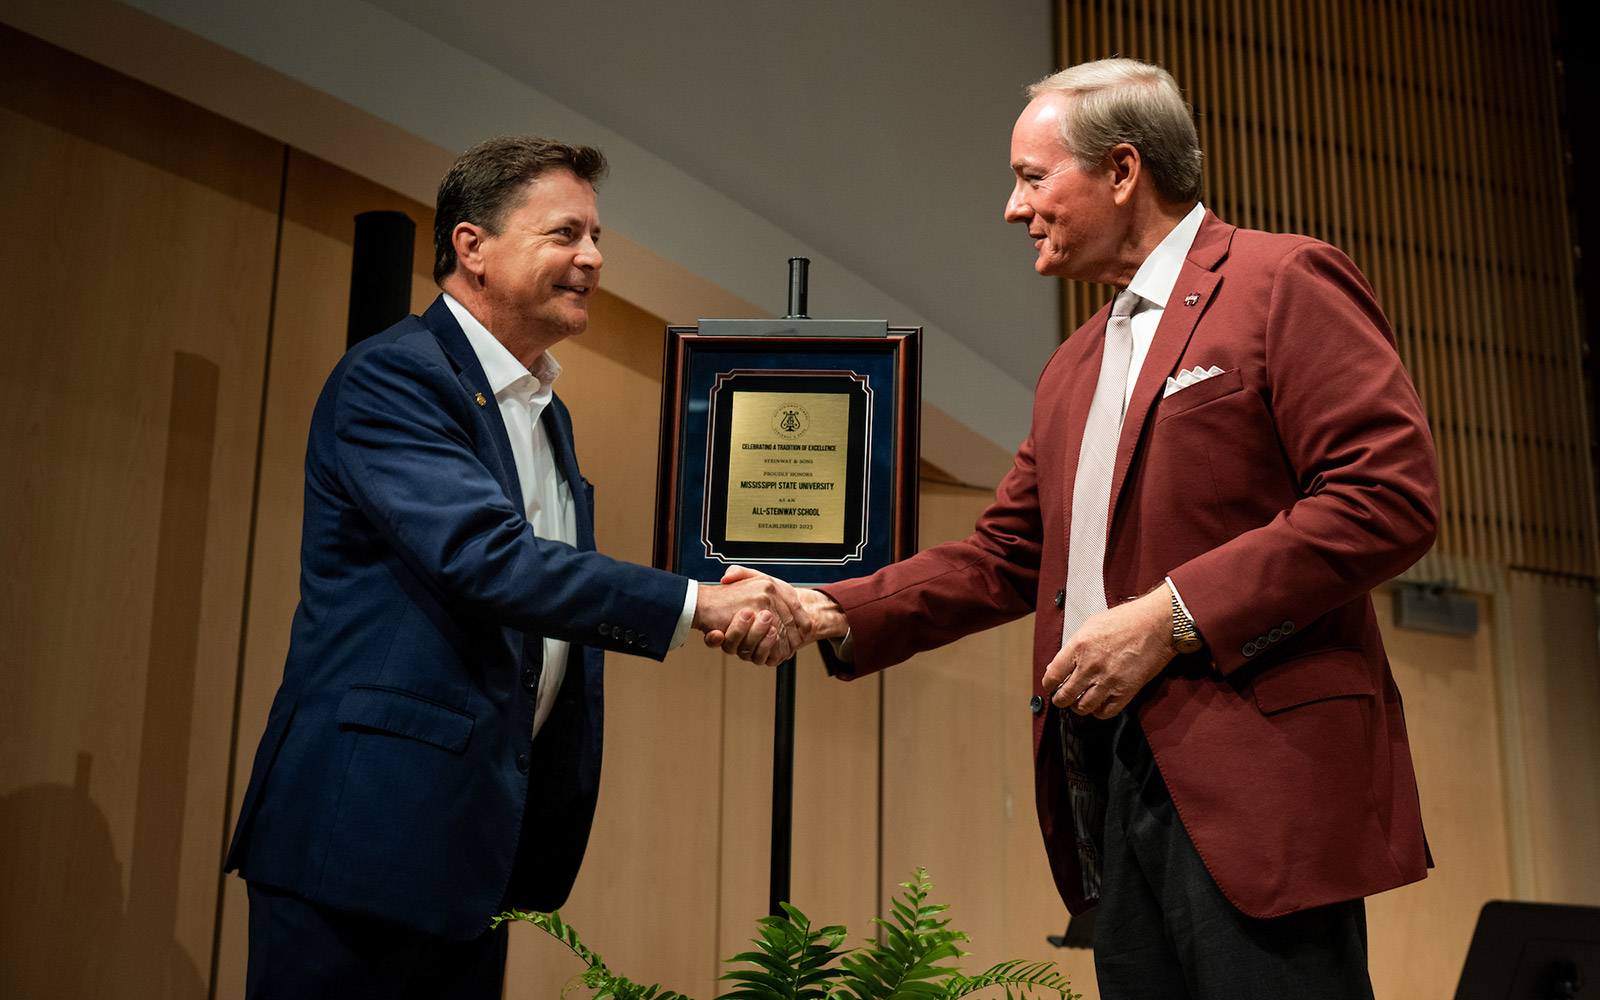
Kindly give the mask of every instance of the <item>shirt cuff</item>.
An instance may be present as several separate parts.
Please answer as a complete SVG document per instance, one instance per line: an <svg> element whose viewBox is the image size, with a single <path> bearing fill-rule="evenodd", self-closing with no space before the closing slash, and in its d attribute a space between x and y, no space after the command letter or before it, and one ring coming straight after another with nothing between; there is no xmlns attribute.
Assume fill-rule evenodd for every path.
<svg viewBox="0 0 1600 1000"><path fill-rule="evenodd" d="M832 647L835 656L844 663L854 663L853 630L847 629L846 635L841 638L828 640Z"/></svg>
<svg viewBox="0 0 1600 1000"><path fill-rule="evenodd" d="M668 647L668 651L674 650L682 646L686 639L692 623L697 606L698 586L695 580L689 579L687 585L683 608L681 615Z"/></svg>

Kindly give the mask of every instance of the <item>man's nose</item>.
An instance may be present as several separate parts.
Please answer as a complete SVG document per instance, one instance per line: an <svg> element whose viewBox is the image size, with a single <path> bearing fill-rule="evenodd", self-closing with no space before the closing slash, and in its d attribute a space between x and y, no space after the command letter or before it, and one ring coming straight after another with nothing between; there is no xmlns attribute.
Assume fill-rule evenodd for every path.
<svg viewBox="0 0 1600 1000"><path fill-rule="evenodd" d="M586 236L576 257L576 262L579 266L599 270L603 265L603 257L594 239Z"/></svg>
<svg viewBox="0 0 1600 1000"><path fill-rule="evenodd" d="M1009 197L1004 210L1004 216L1007 222L1014 223L1022 223L1027 221L1031 213L1022 195L1019 182Z"/></svg>

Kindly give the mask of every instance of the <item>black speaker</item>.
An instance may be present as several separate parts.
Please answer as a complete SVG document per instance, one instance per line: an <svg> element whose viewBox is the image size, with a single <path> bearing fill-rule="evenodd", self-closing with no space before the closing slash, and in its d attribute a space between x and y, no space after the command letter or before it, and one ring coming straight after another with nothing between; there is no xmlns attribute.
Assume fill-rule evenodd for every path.
<svg viewBox="0 0 1600 1000"><path fill-rule="evenodd" d="M1504 901L1490 901L1482 907L1455 995L1455 1000L1577 1000L1600 997L1600 907Z"/></svg>
<svg viewBox="0 0 1600 1000"><path fill-rule="evenodd" d="M356 215L352 262L347 335L347 349L362 340L384 330L409 314L416 225L405 213L393 211L370 211Z"/></svg>

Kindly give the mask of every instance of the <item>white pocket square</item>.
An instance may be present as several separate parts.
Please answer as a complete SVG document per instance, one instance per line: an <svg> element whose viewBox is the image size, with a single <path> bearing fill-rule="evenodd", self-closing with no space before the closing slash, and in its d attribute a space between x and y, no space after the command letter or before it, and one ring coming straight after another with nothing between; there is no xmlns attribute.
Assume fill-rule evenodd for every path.
<svg viewBox="0 0 1600 1000"><path fill-rule="evenodd" d="M1167 377L1163 398L1203 380L1222 374L1223 370L1215 366L1206 369L1196 366L1192 369L1181 370L1176 377Z"/></svg>

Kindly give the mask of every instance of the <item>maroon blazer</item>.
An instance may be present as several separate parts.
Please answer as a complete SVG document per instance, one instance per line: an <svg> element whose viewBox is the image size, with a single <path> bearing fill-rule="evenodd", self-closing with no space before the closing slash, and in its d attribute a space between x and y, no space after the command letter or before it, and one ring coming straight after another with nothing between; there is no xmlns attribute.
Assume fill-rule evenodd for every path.
<svg viewBox="0 0 1600 1000"><path fill-rule="evenodd" d="M1342 252L1310 238L1237 229L1207 213L1163 315L1133 392L1117 451L1105 572L1108 605L1148 592L1170 575L1207 642L1201 653L1175 658L1132 703L1185 828L1222 891L1243 913L1267 917L1371 894L1423 878L1429 865L1402 709L1376 623L1369 590L1413 564L1435 538L1438 498L1435 450L1421 406L1369 284ZM1034 612L1033 687L1059 649L1064 619L1055 596L1064 585L1075 465L1100 364L1108 306L1056 350L1037 383L1031 432L971 537L935 547L868 577L822 588L840 603L853 629L854 665L829 660L832 672L858 677L979 630ZM1054 711L1033 717L1037 808L1057 887L1072 910L1086 909L1061 769ZM1164 396L1167 377L1197 366L1223 373Z"/></svg>

